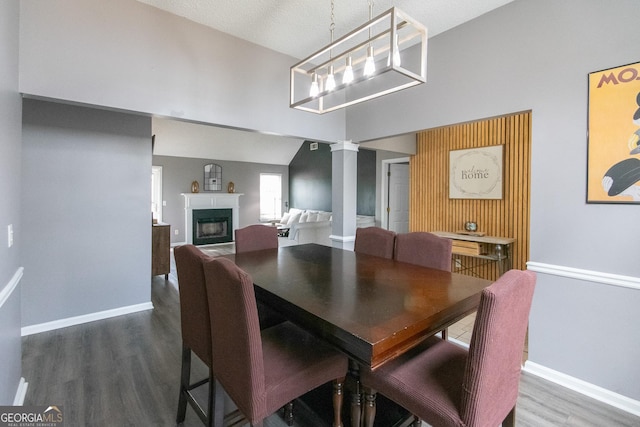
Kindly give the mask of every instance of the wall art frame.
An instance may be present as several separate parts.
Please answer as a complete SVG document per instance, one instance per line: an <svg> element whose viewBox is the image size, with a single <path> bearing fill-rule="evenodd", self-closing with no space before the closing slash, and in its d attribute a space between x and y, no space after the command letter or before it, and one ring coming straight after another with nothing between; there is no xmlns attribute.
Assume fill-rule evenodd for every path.
<svg viewBox="0 0 640 427"><path fill-rule="evenodd" d="M587 182L586 203L629 204L640 204L640 62L629 64L589 73L588 78Z"/></svg>
<svg viewBox="0 0 640 427"><path fill-rule="evenodd" d="M503 199L503 164L504 160L503 145L490 146L458 150L450 150L449 155L449 199Z"/></svg>

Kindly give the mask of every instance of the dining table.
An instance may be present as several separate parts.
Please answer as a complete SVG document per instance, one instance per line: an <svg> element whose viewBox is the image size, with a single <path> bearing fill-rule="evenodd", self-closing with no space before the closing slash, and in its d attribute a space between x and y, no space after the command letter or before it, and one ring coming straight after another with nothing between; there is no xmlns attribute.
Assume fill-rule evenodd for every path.
<svg viewBox="0 0 640 427"><path fill-rule="evenodd" d="M476 310L479 304L481 291L492 283L481 278L439 270L342 249L315 244L298 245L236 254L224 255L253 278L256 299L307 331L325 340L350 358L353 373L356 377L359 369L375 369L402 354ZM351 425L360 425L359 391L353 395Z"/></svg>

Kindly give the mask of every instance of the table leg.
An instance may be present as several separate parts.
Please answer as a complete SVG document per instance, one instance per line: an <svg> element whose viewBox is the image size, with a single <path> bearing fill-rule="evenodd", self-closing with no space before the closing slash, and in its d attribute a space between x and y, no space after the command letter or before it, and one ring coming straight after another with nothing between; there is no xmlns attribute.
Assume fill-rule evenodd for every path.
<svg viewBox="0 0 640 427"><path fill-rule="evenodd" d="M364 411L364 423L363 427L373 427L376 413L376 398L377 392L372 389L365 389L364 398L365 402Z"/></svg>
<svg viewBox="0 0 640 427"><path fill-rule="evenodd" d="M345 378L343 378L333 381L333 400L334 418L333 427L343 427L342 420L342 414L341 414L343 398L343 389Z"/></svg>
<svg viewBox="0 0 640 427"><path fill-rule="evenodd" d="M355 383L354 388L352 391L351 400L351 411L350 418L352 427L361 427L362 410L361 397L362 394L360 381L359 378L359 367L357 363L351 360L349 362L349 368L350 374L354 380Z"/></svg>

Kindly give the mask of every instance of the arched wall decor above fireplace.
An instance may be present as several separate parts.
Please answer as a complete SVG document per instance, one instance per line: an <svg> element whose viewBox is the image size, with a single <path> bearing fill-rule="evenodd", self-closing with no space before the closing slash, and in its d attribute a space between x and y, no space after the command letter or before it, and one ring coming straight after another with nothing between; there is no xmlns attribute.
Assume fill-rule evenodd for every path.
<svg viewBox="0 0 640 427"><path fill-rule="evenodd" d="M220 165L211 163L204 165L204 191L221 191L222 187L222 174Z"/></svg>

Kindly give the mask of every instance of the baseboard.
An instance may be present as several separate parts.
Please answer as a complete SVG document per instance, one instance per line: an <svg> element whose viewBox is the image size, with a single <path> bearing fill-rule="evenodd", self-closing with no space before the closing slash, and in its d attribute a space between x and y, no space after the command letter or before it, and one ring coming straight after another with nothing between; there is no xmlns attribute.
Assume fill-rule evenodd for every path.
<svg viewBox="0 0 640 427"><path fill-rule="evenodd" d="M635 400L568 375L551 369L530 361L526 361L523 371L577 392L619 409L640 417L640 401Z"/></svg>
<svg viewBox="0 0 640 427"><path fill-rule="evenodd" d="M34 334L58 329L81 324L138 312L153 309L153 304L149 302L107 310L58 320L24 327L22 327L21 332L22 336L26 336Z"/></svg>
<svg viewBox="0 0 640 427"><path fill-rule="evenodd" d="M25 380L24 377L21 377L15 397L13 402L13 406L23 406L26 395L27 390L28 388L28 384Z"/></svg>

